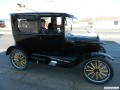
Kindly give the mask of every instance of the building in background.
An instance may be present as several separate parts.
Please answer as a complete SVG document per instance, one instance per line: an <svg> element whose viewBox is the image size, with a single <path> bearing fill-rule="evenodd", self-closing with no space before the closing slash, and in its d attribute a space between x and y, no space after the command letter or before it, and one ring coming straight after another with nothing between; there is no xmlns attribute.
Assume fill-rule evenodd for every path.
<svg viewBox="0 0 120 90"><path fill-rule="evenodd" d="M79 22L84 23L84 22L89 23L87 24L91 27L94 27L94 29L120 29L120 17L97 17L93 18L85 18L81 19L81 21Z"/></svg>
<svg viewBox="0 0 120 90"><path fill-rule="evenodd" d="M120 29L120 17L96 17L95 19L94 28L105 29Z"/></svg>

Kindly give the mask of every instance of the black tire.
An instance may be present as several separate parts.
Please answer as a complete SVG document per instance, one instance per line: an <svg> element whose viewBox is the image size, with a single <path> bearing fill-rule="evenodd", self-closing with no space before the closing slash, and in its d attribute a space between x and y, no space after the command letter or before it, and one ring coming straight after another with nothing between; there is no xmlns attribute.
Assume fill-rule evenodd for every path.
<svg viewBox="0 0 120 90"><path fill-rule="evenodd" d="M104 47L102 46L100 46L99 52L106 53L106 51Z"/></svg>
<svg viewBox="0 0 120 90"><path fill-rule="evenodd" d="M109 63L107 59L100 57L92 57L83 62L83 68L82 68L84 76L87 80L95 84L103 84L111 80L114 74L114 72L113 68L110 63Z"/></svg>
<svg viewBox="0 0 120 90"><path fill-rule="evenodd" d="M17 48L15 50L14 48L10 54L10 60L12 64L16 69L21 70L25 70L28 64L28 56L26 52L21 49Z"/></svg>

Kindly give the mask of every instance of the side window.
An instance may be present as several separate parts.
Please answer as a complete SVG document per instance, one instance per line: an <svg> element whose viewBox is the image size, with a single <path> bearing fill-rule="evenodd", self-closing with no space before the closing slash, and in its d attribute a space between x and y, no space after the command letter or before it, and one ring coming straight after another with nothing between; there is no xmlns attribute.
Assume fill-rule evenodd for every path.
<svg viewBox="0 0 120 90"><path fill-rule="evenodd" d="M37 17L36 19L34 15L34 17L32 16L26 16L28 15L24 16L20 15L22 16L20 16L17 18L18 28L20 32L27 33L38 33L38 24Z"/></svg>
<svg viewBox="0 0 120 90"><path fill-rule="evenodd" d="M60 17L40 17L40 29L39 29L42 35L43 34L60 34L62 22L62 18Z"/></svg>

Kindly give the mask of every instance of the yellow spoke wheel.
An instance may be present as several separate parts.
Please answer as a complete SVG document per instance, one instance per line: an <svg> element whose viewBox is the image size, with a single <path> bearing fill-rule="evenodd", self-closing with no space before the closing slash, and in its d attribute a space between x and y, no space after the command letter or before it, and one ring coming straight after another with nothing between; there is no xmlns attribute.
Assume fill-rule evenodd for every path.
<svg viewBox="0 0 120 90"><path fill-rule="evenodd" d="M107 59L99 57L94 57L92 58L91 58L85 61L83 68L84 74L85 77L90 81L94 83L103 83L109 81L109 78L110 80L113 75L113 70L110 64Z"/></svg>
<svg viewBox="0 0 120 90"><path fill-rule="evenodd" d="M27 56L25 52L19 49L15 49L11 52L10 57L10 59L13 66L18 69L21 70L26 68L27 62Z"/></svg>

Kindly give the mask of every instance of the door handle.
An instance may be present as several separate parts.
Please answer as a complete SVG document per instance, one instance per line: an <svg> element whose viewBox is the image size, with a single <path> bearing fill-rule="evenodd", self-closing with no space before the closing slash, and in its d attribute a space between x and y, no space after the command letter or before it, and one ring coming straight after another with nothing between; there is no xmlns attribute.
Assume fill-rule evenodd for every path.
<svg viewBox="0 0 120 90"><path fill-rule="evenodd" d="M39 37L39 40L42 40L42 37Z"/></svg>

